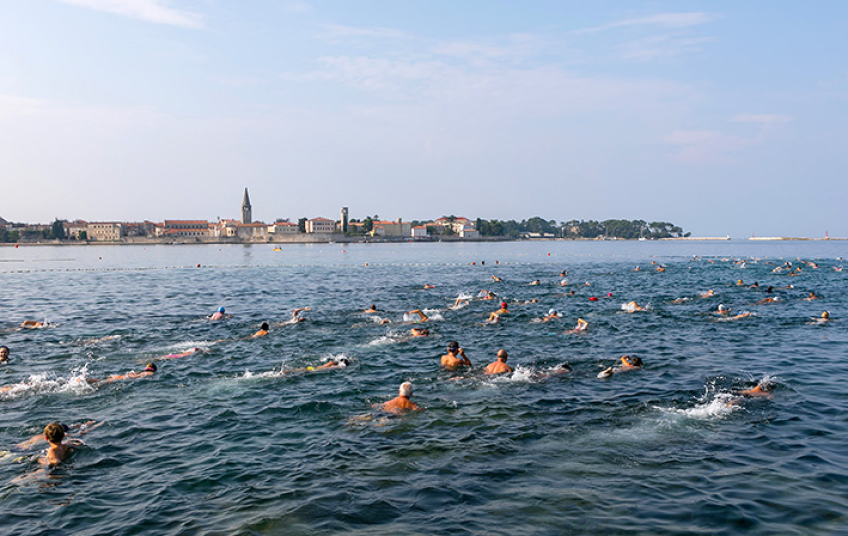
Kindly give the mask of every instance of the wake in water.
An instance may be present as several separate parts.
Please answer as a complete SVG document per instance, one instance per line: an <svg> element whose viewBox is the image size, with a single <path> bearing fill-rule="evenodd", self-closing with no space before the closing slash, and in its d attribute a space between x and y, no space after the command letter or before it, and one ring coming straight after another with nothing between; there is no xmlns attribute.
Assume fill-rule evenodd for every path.
<svg viewBox="0 0 848 536"><path fill-rule="evenodd" d="M0 400L9 400L21 398L27 396L60 393L68 393L76 395L88 394L95 391L94 387L86 381L87 369L87 364L80 368L73 371L70 376L66 377L57 376L52 373L33 374L26 381L0 386Z"/></svg>
<svg viewBox="0 0 848 536"><path fill-rule="evenodd" d="M718 385L714 379L705 387L705 391L694 406L686 408L673 408L654 406L654 408L666 414L683 416L688 418L706 420L723 418L743 408L745 402L760 398L770 398L770 394L777 385L777 379L767 374L757 384L753 389L735 391L726 389Z"/></svg>

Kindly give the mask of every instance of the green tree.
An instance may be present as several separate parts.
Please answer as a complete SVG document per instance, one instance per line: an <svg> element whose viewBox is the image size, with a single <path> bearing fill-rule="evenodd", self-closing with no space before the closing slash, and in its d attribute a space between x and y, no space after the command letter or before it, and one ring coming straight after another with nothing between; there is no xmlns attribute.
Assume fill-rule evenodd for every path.
<svg viewBox="0 0 848 536"><path fill-rule="evenodd" d="M303 233L307 232L306 231L306 224L307 218L303 217L298 220L298 232Z"/></svg>
<svg viewBox="0 0 848 536"><path fill-rule="evenodd" d="M363 221L363 231L366 233L371 232L373 229L373 221L378 218L376 214L374 220L370 217L366 217Z"/></svg>

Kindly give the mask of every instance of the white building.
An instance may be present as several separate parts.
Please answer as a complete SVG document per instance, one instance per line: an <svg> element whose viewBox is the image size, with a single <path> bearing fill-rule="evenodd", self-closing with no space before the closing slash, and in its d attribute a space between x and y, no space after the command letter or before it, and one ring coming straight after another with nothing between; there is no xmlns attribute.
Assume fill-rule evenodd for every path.
<svg viewBox="0 0 848 536"><path fill-rule="evenodd" d="M334 221L329 219L319 217L312 219L306 221L305 226L306 233L331 233L335 231L336 226Z"/></svg>

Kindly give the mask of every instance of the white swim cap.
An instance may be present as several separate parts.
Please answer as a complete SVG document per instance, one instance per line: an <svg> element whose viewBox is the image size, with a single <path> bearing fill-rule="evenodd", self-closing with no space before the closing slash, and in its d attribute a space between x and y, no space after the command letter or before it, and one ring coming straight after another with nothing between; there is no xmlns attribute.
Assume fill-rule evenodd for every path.
<svg viewBox="0 0 848 536"><path fill-rule="evenodd" d="M556 309L553 309L553 308L548 311L548 316L552 316L557 314L557 313Z"/></svg>

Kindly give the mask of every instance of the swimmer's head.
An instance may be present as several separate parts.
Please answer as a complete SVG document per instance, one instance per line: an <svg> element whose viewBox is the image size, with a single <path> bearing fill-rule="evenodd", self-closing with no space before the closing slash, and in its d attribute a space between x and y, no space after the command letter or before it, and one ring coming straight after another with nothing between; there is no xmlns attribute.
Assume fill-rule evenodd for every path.
<svg viewBox="0 0 848 536"><path fill-rule="evenodd" d="M557 310L552 308L548 311L548 316L553 316L557 315Z"/></svg>
<svg viewBox="0 0 848 536"><path fill-rule="evenodd" d="M336 361L338 365L345 367L349 366L350 362L350 360L346 357L341 357Z"/></svg>
<svg viewBox="0 0 848 536"><path fill-rule="evenodd" d="M448 352L454 353L458 352L459 348L460 348L458 342L456 341L450 341L447 348Z"/></svg>
<svg viewBox="0 0 848 536"><path fill-rule="evenodd" d="M269 330L270 327L268 323L267 322L263 322L260 327L260 329L265 331Z"/></svg>
<svg viewBox="0 0 848 536"><path fill-rule="evenodd" d="M507 302L502 302L501 307L503 309L507 309L508 307L508 306Z"/></svg>
<svg viewBox="0 0 848 536"><path fill-rule="evenodd" d="M156 372L157 370L157 366L153 363L151 363L147 365L145 369L145 372Z"/></svg>
<svg viewBox="0 0 848 536"><path fill-rule="evenodd" d="M0 346L0 361L4 361L8 360L8 355L9 357L10 352L9 348L6 346Z"/></svg>
<svg viewBox="0 0 848 536"><path fill-rule="evenodd" d="M497 358L501 359L504 361L506 361L508 357L508 353L503 349L500 349L497 353Z"/></svg>
<svg viewBox="0 0 848 536"><path fill-rule="evenodd" d="M413 385L409 382L405 382L400 385L399 392L399 396L403 396L408 398L412 396L413 392Z"/></svg>
<svg viewBox="0 0 848 536"><path fill-rule="evenodd" d="M831 317L829 311L824 311L821 315L821 317L826 319Z"/></svg>
<svg viewBox="0 0 848 536"><path fill-rule="evenodd" d="M625 365L633 367L642 367L642 361L639 357L626 355L622 356L621 360Z"/></svg>
<svg viewBox="0 0 848 536"><path fill-rule="evenodd" d="M425 328L423 329L418 330L418 334L422 336L428 336L429 334L429 330Z"/></svg>
<svg viewBox="0 0 848 536"><path fill-rule="evenodd" d="M66 433L65 429L61 423L57 422L52 422L45 427L44 432L45 439L49 442L53 444L57 444L61 443Z"/></svg>
<svg viewBox="0 0 848 536"><path fill-rule="evenodd" d="M225 313L225 308L222 306L218 308L217 312L221 313Z"/></svg>
<svg viewBox="0 0 848 536"><path fill-rule="evenodd" d="M730 310L730 307L723 304L719 304L718 309L719 312L725 312Z"/></svg>

